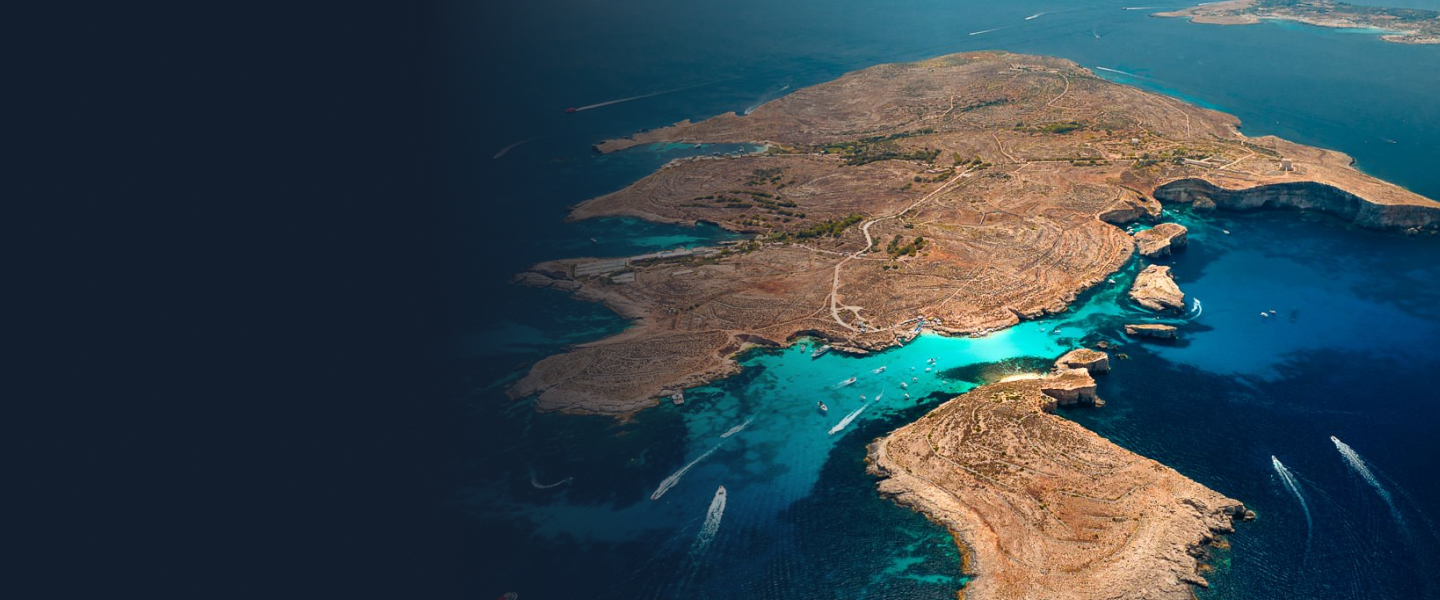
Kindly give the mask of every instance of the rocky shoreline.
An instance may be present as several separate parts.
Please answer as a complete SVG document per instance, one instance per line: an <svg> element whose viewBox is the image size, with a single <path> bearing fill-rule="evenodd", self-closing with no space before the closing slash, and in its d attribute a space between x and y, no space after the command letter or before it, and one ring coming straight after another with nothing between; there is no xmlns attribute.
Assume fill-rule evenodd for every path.
<svg viewBox="0 0 1440 600"><path fill-rule="evenodd" d="M1053 391L1060 380L1090 378L1086 368L1071 368L1076 361L1098 367L1100 353L1066 354L1047 378L989 384L948 401L921 419L871 443L867 459L881 494L922 514L952 531L965 559L962 570L974 576L960 594L968 600L1043 598L1056 600L1118 598L1193 599L1193 587L1209 585L1199 572L1210 543L1233 530L1233 522L1254 517L1241 503L1201 486L1167 467L1127 451L1053 412L1059 403Z"/></svg>
<svg viewBox="0 0 1440 600"><path fill-rule="evenodd" d="M565 291L581 299L602 302L635 323L627 332L544 359L508 390L512 397L538 396L538 409L623 415L652 406L663 392L706 383L739 370L733 355L761 339L784 345L804 335L823 340L842 351L873 352L905 343L922 329L949 335L981 335L1066 309L1084 291L1106 280L1137 252L1160 258L1184 246L1183 226L1162 224L1129 237L1120 225L1158 218L1162 202L1231 209L1290 207L1327 211L1365 226L1419 230L1440 226L1440 204L1356 171L1346 155L1270 137L1246 138L1233 117L1103 80L1072 62L1048 57L979 52L866 69L764 104L748 116L729 115L657 129L601 146L604 151L651 142L766 143L765 153L675 162L622 190L576 205L570 218L625 216L670 223L709 222L756 239L705 253L631 259L564 259L537 265L515 282Z"/></svg>

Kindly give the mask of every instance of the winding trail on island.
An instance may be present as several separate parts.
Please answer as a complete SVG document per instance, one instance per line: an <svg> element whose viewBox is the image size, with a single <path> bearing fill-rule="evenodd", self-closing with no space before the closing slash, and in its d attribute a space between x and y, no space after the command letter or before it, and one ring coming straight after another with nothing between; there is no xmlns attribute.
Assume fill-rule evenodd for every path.
<svg viewBox="0 0 1440 600"><path fill-rule="evenodd" d="M513 397L537 396L539 410L622 415L656 405L657 398L737 373L734 355L748 347L785 345L802 336L822 339L840 352L871 352L905 343L920 328L952 335L980 335L1065 309L1079 294L1109 278L1131 258L1135 244L1120 226L1158 218L1162 202L1193 205L1197 210L1287 208L1325 212L1371 228L1432 229L1440 220L1437 203L1356 170L1348 156L1271 137L1247 138L1234 117L1102 79L1069 60L984 51L870 68L766 102L744 117L730 113L696 123L685 122L597 145L602 154L662 142L754 144L767 148L759 154L680 159L626 188L573 206L570 218L625 217L688 225L703 222L755 236L752 241L671 258L655 255L636 259L576 258L544 262L517 276L516 283L558 289L608 306L634 323L626 332L544 359L508 390Z"/></svg>

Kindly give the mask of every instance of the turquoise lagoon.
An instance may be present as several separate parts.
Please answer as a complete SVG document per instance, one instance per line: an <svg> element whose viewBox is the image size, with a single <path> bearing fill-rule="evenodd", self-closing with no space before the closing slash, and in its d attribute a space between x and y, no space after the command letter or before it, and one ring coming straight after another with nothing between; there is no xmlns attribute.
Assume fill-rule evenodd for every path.
<svg viewBox="0 0 1440 600"><path fill-rule="evenodd" d="M1362 169L1433 197L1439 196L1440 48L1383 43L1375 36L1293 26L1217 27L1153 18L1120 2L742 1L721 5L642 0L621 4L560 0L512 6L501 18L481 18L470 4L456 10L454 47L485 76L458 84L492 108L467 114L461 136L473 159L458 167L483 193L473 199L469 244L474 309L460 345L473 446L460 450L454 497L470 516L468 535L488 558L474 565L475 591L484 598L515 590L523 598L952 598L964 582L954 541L945 530L878 496L864 466L865 445L988 377L1034 370L1071 348L1105 339L1122 344L1112 372L1099 380L1106 407L1063 410L1060 415L1253 507L1261 516L1231 536L1232 549L1215 555L1206 598L1440 598L1440 541L1431 522L1440 511L1434 377L1440 367L1440 240L1360 230L1323 216L1295 212L1166 214L1190 227L1191 248L1169 261L1181 286L1201 307L1178 320L1184 340L1163 346L1125 340L1121 325L1153 318L1132 308L1122 293L1139 262L1084 295L1066 312L976 339L923 335L903 348L864 357L808 355L808 344L747 353L742 374L687 392L688 403L645 410L630 421L534 413L532 401L507 399L503 388L547 354L622 331L627 325L603 307L505 282L535 262L573 256L618 256L734 238L713 227L684 228L617 219L563 223L568 205L624 187L674 158L739 149L656 145L600 157L590 144L675 121L735 111L864 66L969 50L996 49L1066 56L1110 78L1238 115L1249 135L1271 134L1352 154ZM568 115L563 108L697 85L703 86ZM705 532L705 515L720 485L729 493L719 528ZM1372 483L1343 459L1330 435L1355 448L1376 480ZM1292 472L1307 503L1303 509L1272 467L1272 454ZM657 501L657 488L694 462ZM866 408L833 436L829 430L862 406Z"/></svg>

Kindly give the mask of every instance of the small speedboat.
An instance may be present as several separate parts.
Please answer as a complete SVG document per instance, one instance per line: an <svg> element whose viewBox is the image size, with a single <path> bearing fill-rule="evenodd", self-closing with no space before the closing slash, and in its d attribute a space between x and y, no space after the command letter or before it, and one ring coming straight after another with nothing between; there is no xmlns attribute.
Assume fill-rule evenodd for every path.
<svg viewBox="0 0 1440 600"><path fill-rule="evenodd" d="M886 366L882 366L878 368L873 370L872 373L877 374L879 374L885 372L887 368Z"/></svg>
<svg viewBox="0 0 1440 600"><path fill-rule="evenodd" d="M828 413L828 407L822 402L817 402L818 410L823 414Z"/></svg>
<svg viewBox="0 0 1440 600"><path fill-rule="evenodd" d="M908 384L904 382L900 382L900 387L902 387L902 389L908 388Z"/></svg>
<svg viewBox="0 0 1440 600"><path fill-rule="evenodd" d="M848 386L856 382L856 377L852 377L837 384L836 384L835 388L840 388Z"/></svg>

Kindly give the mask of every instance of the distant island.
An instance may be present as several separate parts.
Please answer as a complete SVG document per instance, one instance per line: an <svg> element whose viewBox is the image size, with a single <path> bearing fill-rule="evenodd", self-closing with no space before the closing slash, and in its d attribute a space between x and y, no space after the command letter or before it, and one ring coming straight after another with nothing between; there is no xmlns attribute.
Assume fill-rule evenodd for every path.
<svg viewBox="0 0 1440 600"><path fill-rule="evenodd" d="M536 397L538 410L624 416L739 370L734 357L748 347L789 345L805 337L840 352L866 353L906 343L924 329L952 335L981 335L1059 310L1124 266L1135 254L1158 258L1187 243L1184 227L1167 223L1130 236L1124 225L1159 220L1163 201L1206 209L1297 208L1326 212L1369 228L1432 229L1440 222L1440 204L1357 171L1348 156L1271 137L1248 138L1234 117L1110 82L1065 59L982 51L868 68L764 104L747 116L729 114L603 142L596 149L608 153L650 143L753 144L763 151L677 160L631 186L573 207L572 219L621 216L688 225L703 221L752 236L737 243L624 257L573 258L542 263L515 277L520 284L557 289L606 305L634 322L625 332L544 359L508 390L513 397ZM1108 369L1108 357L1091 349L1060 357L1051 373L978 387L871 445L869 460L882 492L954 531L973 579L965 598L1192 598L1194 585L1205 585L1203 559L1234 521L1254 517L1243 505L1052 413L1059 404L1100 404L1091 373ZM1138 276L1130 295L1139 305L1162 312L1185 304L1166 267L1152 264ZM1135 337L1174 338L1171 326L1140 324L1125 327Z"/></svg>
<svg viewBox="0 0 1440 600"><path fill-rule="evenodd" d="M1383 31L1381 38L1387 41L1412 44L1440 44L1440 11L1410 8L1366 6L1326 0L1232 0L1224 2L1208 3L1179 11L1155 13L1158 17L1188 17L1192 22L1223 25L1242 25L1259 23L1263 19L1287 20L1325 27L1342 28L1370 28Z"/></svg>

